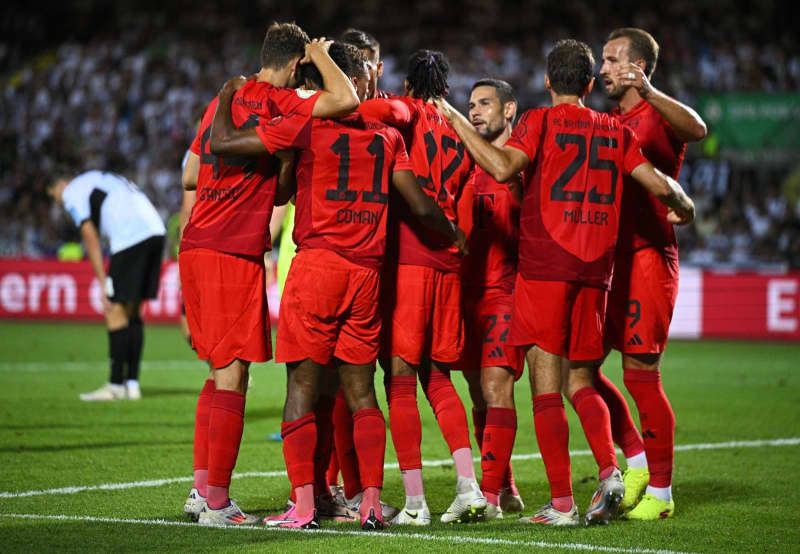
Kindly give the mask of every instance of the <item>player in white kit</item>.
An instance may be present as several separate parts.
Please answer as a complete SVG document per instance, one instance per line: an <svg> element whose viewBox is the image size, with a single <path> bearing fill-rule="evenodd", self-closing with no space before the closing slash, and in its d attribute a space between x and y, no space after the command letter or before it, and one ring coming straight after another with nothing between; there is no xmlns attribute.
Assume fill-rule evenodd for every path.
<svg viewBox="0 0 800 554"><path fill-rule="evenodd" d="M97 278L104 288L102 302L108 331L111 373L110 382L94 391L80 394L81 400L88 401L138 400L141 396L138 378L143 342L143 326L140 314L141 301L157 297L166 230L162 219L145 194L133 183L120 175L98 171L88 171L70 179L59 177L46 188L49 195L64 207L80 230L87 253ZM109 269L106 273L100 239L101 234L108 239L111 255Z"/></svg>

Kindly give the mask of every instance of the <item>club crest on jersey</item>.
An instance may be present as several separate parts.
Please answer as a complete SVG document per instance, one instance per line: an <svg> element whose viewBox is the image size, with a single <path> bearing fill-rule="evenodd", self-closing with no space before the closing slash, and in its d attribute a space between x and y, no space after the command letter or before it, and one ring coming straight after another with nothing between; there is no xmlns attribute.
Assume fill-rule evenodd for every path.
<svg viewBox="0 0 800 554"><path fill-rule="evenodd" d="M315 91L304 89L296 89L296 93L300 98L307 99L314 95L317 92Z"/></svg>

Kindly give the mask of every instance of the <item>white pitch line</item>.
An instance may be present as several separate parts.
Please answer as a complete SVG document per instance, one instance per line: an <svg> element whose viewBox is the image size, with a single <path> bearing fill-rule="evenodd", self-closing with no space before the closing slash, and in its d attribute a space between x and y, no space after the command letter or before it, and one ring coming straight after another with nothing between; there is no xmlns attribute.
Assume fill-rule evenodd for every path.
<svg viewBox="0 0 800 554"><path fill-rule="evenodd" d="M558 548L579 551L602 552L618 552L634 554L685 554L678 551L616 547L584 544L580 543L558 543L539 541L518 541L507 539L484 538L450 534L444 535L413 533L372 532L323 529L313 531L276 529L258 526L219 526L215 529L230 531L249 531L274 533L293 532L334 535L362 536L379 540L396 539L402 540L409 539L436 542L527 547L550 549ZM198 528L197 523L158 520L125 519L84 516L23 514L0 514L0 517L19 519L35 519L123 524L130 524L189 527Z"/></svg>
<svg viewBox="0 0 800 554"><path fill-rule="evenodd" d="M97 485L73 486L41 490L32 490L17 492L0 492L0 498L16 498L45 495L70 494L75 494L80 492L102 490L119 490L146 487L154 487L177 483L193 482L192 476L170 478L118 483L109 483ZM682 445L675 446L675 451L686 451L743 448L754 448L768 446L793 446L800 445L800 437L764 440L736 441ZM232 479L236 479L256 477L277 477L286 476L286 470L275 470L277 471L233 473ZM423 467L439 467L453 464L453 460L450 458L437 460L423 460ZM511 455L512 460L533 460L542 458L540 453ZM593 453L589 450L570 451L571 457L587 456ZM399 469L398 463L386 463L384 469ZM481 458L475 458L474 462L479 462Z"/></svg>

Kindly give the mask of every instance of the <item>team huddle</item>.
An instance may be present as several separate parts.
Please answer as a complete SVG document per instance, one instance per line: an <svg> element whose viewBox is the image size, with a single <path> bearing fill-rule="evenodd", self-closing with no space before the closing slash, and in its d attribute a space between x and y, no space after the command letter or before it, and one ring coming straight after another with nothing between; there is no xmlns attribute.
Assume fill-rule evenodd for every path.
<svg viewBox="0 0 800 554"><path fill-rule="evenodd" d="M194 484L183 510L204 525L255 524L259 519L242 511L228 495L242 435L249 364L273 358L265 285L264 253L271 248L269 225L273 207L291 202L295 205L293 240L297 246L281 297L274 361L287 365L287 387L281 434L290 489L285 513L264 518L266 526L316 530L321 520L358 521L365 530L432 523L423 483L420 416L416 394L419 381L450 450L457 475L454 500L440 518L447 523L489 520L523 508L510 461L517 428L514 387L528 361L536 434L551 490L551 501L522 522L551 525L605 524L619 514L632 520L671 517L674 416L661 386L659 366L677 293L678 259L673 225L692 222L695 207L676 181L687 142L703 138L706 127L694 111L654 88L649 82L659 53L656 41L642 29L626 28L612 32L604 48L600 74L606 94L620 106L608 115L584 107L582 100L595 84L593 54L583 42L562 39L548 54L545 81L553 106L518 113L511 85L498 79L482 79L473 85L468 119L447 103L449 65L441 52L420 49L409 58L403 96L380 91L377 85L382 68L378 43L369 34L351 29L338 41L311 39L295 24L272 24L266 32L258 74L230 79L206 110L184 167L183 186L198 193L180 244L179 268L192 346L212 369L197 402L194 442ZM580 518L572 488L564 394L577 412L598 467L599 486ZM387 424L375 396L374 375L378 359L383 369L390 430L407 496L402 510L381 502ZM611 347L623 353L624 381L639 409L642 431L637 430L621 392L599 370ZM475 436L481 455L481 481L476 479L466 411L450 377L460 371L469 385ZM613 443L621 446L628 467L622 474ZM330 488L341 471L343 488Z"/></svg>

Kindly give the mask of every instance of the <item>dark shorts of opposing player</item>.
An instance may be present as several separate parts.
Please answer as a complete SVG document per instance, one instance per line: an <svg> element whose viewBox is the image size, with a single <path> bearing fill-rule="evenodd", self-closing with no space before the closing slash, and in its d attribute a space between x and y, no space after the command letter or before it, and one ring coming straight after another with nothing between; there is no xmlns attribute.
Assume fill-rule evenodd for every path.
<svg viewBox="0 0 800 554"><path fill-rule="evenodd" d="M192 344L200 359L208 361L214 369L228 366L236 359L251 362L264 362L272 357L270 321L265 288L265 272L262 257L244 257L201 248L185 250L179 254L179 268L183 295Z"/></svg>
<svg viewBox="0 0 800 554"><path fill-rule="evenodd" d="M606 308L607 290L570 282L526 280L518 273L513 298L512 327L510 335L510 343L527 349L534 345L547 352L576 361L590 361L602 359L604 353L603 340L603 325Z"/></svg>
<svg viewBox="0 0 800 554"><path fill-rule="evenodd" d="M399 357L409 364L418 365L425 359L429 358L437 362L450 363L458 361L464 344L464 332L461 307L460 275L455 272L447 272L423 266L400 264L393 267L384 276L385 284L382 294L382 312L386 318L386 327L383 339L383 355Z"/></svg>
<svg viewBox="0 0 800 554"><path fill-rule="evenodd" d="M628 354L655 354L664 352L667 342L669 329L678 293L679 271L678 260L667 257L654 248L644 248L624 256L618 255L615 261L614 275L608 303L605 327L605 336L607 344L618 351Z"/></svg>
<svg viewBox="0 0 800 554"><path fill-rule="evenodd" d="M503 367L514 373L516 381L521 377L524 366L524 358L522 349L509 343L513 305L511 293L498 289L464 289L463 294L465 342L460 360L452 368L464 371L477 371L485 367Z"/></svg>
<svg viewBox="0 0 800 554"><path fill-rule="evenodd" d="M310 359L322 365L330 364L334 359L357 365L373 363L378 356L381 320L378 308L380 275L378 271L354 263L328 249L305 249L298 252L292 261L281 299L276 346L276 362L295 362Z"/></svg>
<svg viewBox="0 0 800 554"><path fill-rule="evenodd" d="M158 293L165 236L154 236L116 253L111 256L106 286L106 294L111 301L115 303L157 298Z"/></svg>

